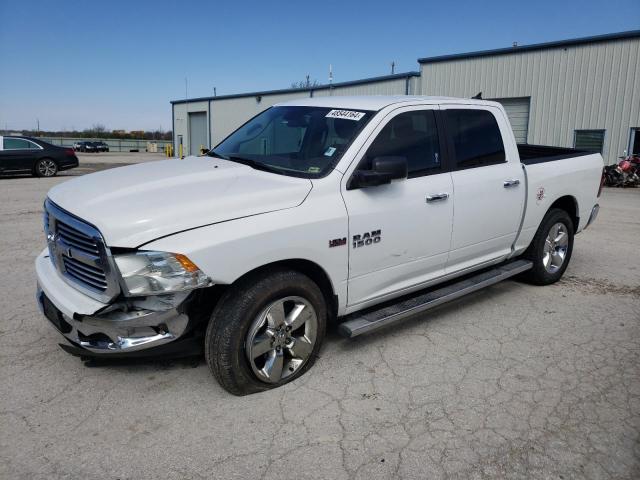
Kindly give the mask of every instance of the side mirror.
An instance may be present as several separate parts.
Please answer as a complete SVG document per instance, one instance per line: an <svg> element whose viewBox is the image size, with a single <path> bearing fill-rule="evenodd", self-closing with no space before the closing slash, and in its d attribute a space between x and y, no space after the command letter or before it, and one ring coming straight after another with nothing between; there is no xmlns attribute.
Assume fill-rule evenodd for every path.
<svg viewBox="0 0 640 480"><path fill-rule="evenodd" d="M408 175L408 163L406 157L402 156L382 156L373 158L371 170L356 170L350 180L347 186L347 190L362 188L387 184L396 179L405 179Z"/></svg>

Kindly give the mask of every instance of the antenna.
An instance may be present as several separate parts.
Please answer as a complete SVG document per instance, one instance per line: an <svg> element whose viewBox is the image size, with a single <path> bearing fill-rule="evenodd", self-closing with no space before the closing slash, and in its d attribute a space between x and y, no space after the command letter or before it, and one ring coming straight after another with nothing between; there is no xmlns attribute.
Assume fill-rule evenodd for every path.
<svg viewBox="0 0 640 480"><path fill-rule="evenodd" d="M392 61L391 64L391 74L392 76L395 72L395 61Z"/></svg>

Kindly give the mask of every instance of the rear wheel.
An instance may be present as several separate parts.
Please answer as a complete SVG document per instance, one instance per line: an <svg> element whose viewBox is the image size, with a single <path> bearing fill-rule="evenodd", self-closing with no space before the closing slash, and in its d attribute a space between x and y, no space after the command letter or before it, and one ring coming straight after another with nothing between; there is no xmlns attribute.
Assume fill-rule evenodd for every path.
<svg viewBox="0 0 640 480"><path fill-rule="evenodd" d="M545 216L530 245L523 256L533 262L533 268L524 274L523 278L531 283L539 285L547 285L558 281L564 273L569 263L572 253L574 238L574 229L573 222L566 211L559 209L551 209Z"/></svg>
<svg viewBox="0 0 640 480"><path fill-rule="evenodd" d="M36 164L35 169L35 174L40 177L52 177L56 175L58 171L57 164L52 159L44 158L39 160Z"/></svg>
<svg viewBox="0 0 640 480"><path fill-rule="evenodd" d="M228 391L236 395L245 395L281 386L304 374L314 363L325 334L327 313L323 294L315 283L305 275L291 270L277 270L249 276L230 288L222 297L215 308L208 326L205 341L205 357L212 372L220 384Z"/></svg>

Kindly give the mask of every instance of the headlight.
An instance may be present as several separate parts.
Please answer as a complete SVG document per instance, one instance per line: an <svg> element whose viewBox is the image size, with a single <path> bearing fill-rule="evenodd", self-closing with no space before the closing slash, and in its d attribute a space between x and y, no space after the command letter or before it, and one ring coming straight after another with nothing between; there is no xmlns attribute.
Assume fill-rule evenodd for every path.
<svg viewBox="0 0 640 480"><path fill-rule="evenodd" d="M129 254L116 255L114 258L126 288L125 296L133 296L154 295L184 291L207 286L211 284L211 280L192 262L185 255L172 253L148 251Z"/></svg>

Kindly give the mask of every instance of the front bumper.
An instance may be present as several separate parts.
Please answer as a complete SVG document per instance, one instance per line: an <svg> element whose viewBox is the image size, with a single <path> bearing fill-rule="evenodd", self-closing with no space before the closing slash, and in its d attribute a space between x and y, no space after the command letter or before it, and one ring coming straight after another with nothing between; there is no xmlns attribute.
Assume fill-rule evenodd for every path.
<svg viewBox="0 0 640 480"><path fill-rule="evenodd" d="M67 284L56 271L45 250L36 258L37 286L37 301L42 312L49 321L71 344L85 350L93 356L102 355L122 354L155 348L177 340L189 331L189 316L187 312L188 296L173 298L176 302L158 300L149 304L155 308L143 308L114 304L105 304L92 299Z"/></svg>
<svg viewBox="0 0 640 480"><path fill-rule="evenodd" d="M60 162L59 169L61 171L70 169L75 168L79 166L79 161L76 156L74 159L65 161L64 162Z"/></svg>

